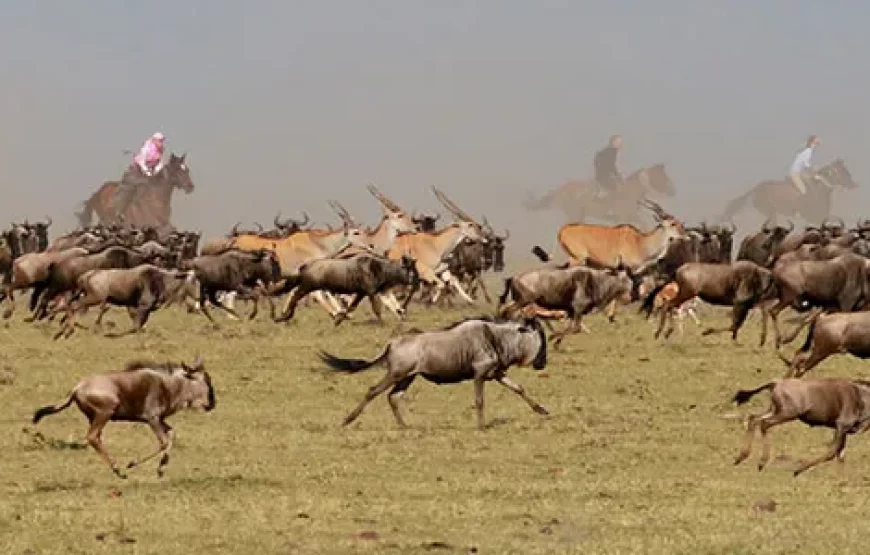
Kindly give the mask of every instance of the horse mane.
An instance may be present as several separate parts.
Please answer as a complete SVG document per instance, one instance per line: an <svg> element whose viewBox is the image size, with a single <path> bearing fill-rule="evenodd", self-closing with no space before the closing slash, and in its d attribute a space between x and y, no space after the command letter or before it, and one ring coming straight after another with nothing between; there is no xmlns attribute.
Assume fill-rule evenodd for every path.
<svg viewBox="0 0 870 555"><path fill-rule="evenodd" d="M168 374L171 374L172 372L178 366L168 362L158 363L158 362L150 360L141 359L128 362L125 366L124 372L131 372L144 369L154 370Z"/></svg>

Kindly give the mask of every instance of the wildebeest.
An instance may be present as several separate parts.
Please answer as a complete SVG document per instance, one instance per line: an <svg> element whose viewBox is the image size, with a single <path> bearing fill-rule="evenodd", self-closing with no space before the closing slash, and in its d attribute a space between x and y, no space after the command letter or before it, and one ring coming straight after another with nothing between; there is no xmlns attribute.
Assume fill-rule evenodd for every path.
<svg viewBox="0 0 870 555"><path fill-rule="evenodd" d="M347 258L330 258L311 261L300 267L298 278L291 281L295 288L284 312L276 321L283 322L292 319L298 302L314 291L322 290L341 295L354 295L349 308L335 316L335 326L339 325L358 305L363 299L368 298L378 322L383 323L378 296L395 287L402 286L410 286L412 291L405 301L404 306L398 307L397 311L400 317L404 317L407 305L419 283L415 260L408 256L403 256L400 261L394 261L384 257L369 253L361 253Z"/></svg>
<svg viewBox="0 0 870 555"><path fill-rule="evenodd" d="M852 312L846 313L820 314L813 319L805 342L791 361L782 358L789 366L788 376L801 377L831 355L842 353L847 353L862 359L870 358L870 312Z"/></svg>
<svg viewBox="0 0 870 555"><path fill-rule="evenodd" d="M151 252L147 253L121 246L111 246L104 249L90 252L85 255L71 257L61 261L49 263L47 278L39 284L42 291L33 315L35 321L45 316L48 303L58 295L74 290L79 277L89 270L119 268L131 268L146 263L151 263L162 256L159 252Z"/></svg>
<svg viewBox="0 0 870 555"><path fill-rule="evenodd" d="M811 427L822 426L834 429L834 436L827 453L817 458L802 464L794 471L794 477L818 464L829 461L836 457L842 462L846 445L847 436L866 429L870 418L870 381L839 378L803 379L785 378L772 381L754 389L738 391L733 398L735 403L744 404L761 391L770 390L771 402L770 409L764 415L749 415L743 447L733 463L739 464L749 457L756 428L758 428L763 441L763 451L757 468L761 471L770 459L770 441L768 432L771 427L798 419Z"/></svg>
<svg viewBox="0 0 870 555"><path fill-rule="evenodd" d="M711 328L704 331L704 335L726 331L732 332L732 339L736 340L737 334L751 309L763 301L772 298L775 293L774 281L770 271L750 261L738 261L730 264L690 263L682 265L677 271L674 280L678 290L677 295L665 303L661 312L660 321L654 336L657 339L665 328L666 320L669 325L665 333L666 339L673 331L673 311L687 301L696 297L710 304L732 306L732 321L730 326L718 329ZM668 284L664 284L653 289L646 297L641 307L649 317L656 295ZM758 308L762 308L762 329L760 343L764 344L766 337L766 319L763 306Z"/></svg>
<svg viewBox="0 0 870 555"><path fill-rule="evenodd" d="M788 228L780 226L771 227L767 220L763 225L761 231L751 235L747 235L741 242L736 259L751 261L760 266L768 267L772 264L774 252L787 236L794 230L794 225L791 221Z"/></svg>
<svg viewBox="0 0 870 555"><path fill-rule="evenodd" d="M512 366L531 366L539 371L547 364L547 342L544 330L536 320L512 321L497 321L481 318L464 319L442 330L405 334L390 341L373 360L342 359L321 351L320 356L329 367L342 372L355 373L385 362L388 368L386 376L377 384L370 388L362 402L344 419L343 426L354 421L368 404L379 395L389 390L388 400L397 424L404 429L406 425L399 411L397 400L418 376L437 384L450 384L473 379L478 428L484 429L484 382L495 380L523 398L536 413L547 415L547 411L528 396L522 387L507 378L506 371Z"/></svg>
<svg viewBox="0 0 870 555"><path fill-rule="evenodd" d="M555 340L554 347L558 347L567 335L580 332L582 324L582 317L596 309L601 309L615 301L630 302L637 298L637 282L626 268L604 270L578 266L565 268L541 268L527 271L506 279L504 283L505 288L499 299L497 311L500 316L510 316L533 304L548 310L564 310L571 319L571 324L563 330L552 335L551 340ZM510 295L512 300L510 304L504 305ZM613 318L612 312L608 317Z"/></svg>
<svg viewBox="0 0 870 555"><path fill-rule="evenodd" d="M412 217L412 221L417 225L418 231L427 233L431 233L435 231L437 223L440 218L440 214L436 213L433 215L415 213Z"/></svg>
<svg viewBox="0 0 870 555"><path fill-rule="evenodd" d="M254 301L254 307L248 318L255 319L258 309L259 299L264 296L270 306L270 311L274 317L274 306L264 287L279 280L281 276L280 266L275 253L271 250L247 251L229 249L219 254L204 255L194 258L183 265L184 269L192 270L199 284L199 301L202 312L210 321L214 321L207 308L208 302L232 315L238 317L233 309L222 304L217 298L219 292L235 292Z"/></svg>
<svg viewBox="0 0 870 555"><path fill-rule="evenodd" d="M88 254L90 250L76 247L59 251L49 251L38 253L30 253L24 254L13 261L11 271L11 277L3 283L3 287L0 293L0 304L5 300L9 300L9 306L2 316L9 319L13 314L15 308L14 291L36 288L31 296L30 309L35 309L37 301L43 289L37 286L48 278L51 265L62 262L67 259Z"/></svg>
<svg viewBox="0 0 870 555"><path fill-rule="evenodd" d="M785 264L777 264L774 268L772 274L777 287L778 298L776 303L769 311L773 324L777 347L794 339L809 319L805 320L790 337L783 340L780 333L777 318L778 314L787 307L801 308L814 307L827 311L849 312L859 310L870 302L870 287L868 269L870 261L856 254L848 253L829 260L798 261Z"/></svg>
<svg viewBox="0 0 870 555"><path fill-rule="evenodd" d="M132 327L126 332L108 335L108 337L118 337L137 332L145 325L151 313L175 297L189 276L187 272L167 270L151 265L144 264L134 268L128 269L91 270L79 277L77 284L77 292L66 308L66 315L63 326L54 337L71 336L74 332L78 315L92 306L100 305L100 312L94 325L99 325L103 316L110 305L126 307L133 321Z"/></svg>
<svg viewBox="0 0 870 555"><path fill-rule="evenodd" d="M35 425L46 416L61 412L75 402L78 408L89 420L87 440L120 478L127 478L102 443L101 434L107 423L111 421L135 422L148 424L157 438L159 444L158 451L128 464L126 469L131 469L151 459L160 456L157 470L158 476L162 476L169 459L175 433L166 422L167 418L180 410L188 408L201 408L207 411L214 410L216 403L215 392L210 375L205 371L203 361L199 356L192 365L141 361L130 362L123 370L93 376L83 379L75 386L62 404L40 408L35 413L32 420Z"/></svg>

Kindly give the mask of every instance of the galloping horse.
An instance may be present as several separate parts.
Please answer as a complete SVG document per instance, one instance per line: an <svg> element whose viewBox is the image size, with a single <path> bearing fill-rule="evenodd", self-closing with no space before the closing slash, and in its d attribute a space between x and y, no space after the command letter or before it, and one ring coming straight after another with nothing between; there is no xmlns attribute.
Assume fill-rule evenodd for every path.
<svg viewBox="0 0 870 555"><path fill-rule="evenodd" d="M173 191L176 187L189 194L195 189L185 160L186 154L179 156L172 153L167 164L144 186L140 186L133 199L121 215L125 224L137 226L150 226L159 227L171 225L170 220L171 209L170 204ZM117 219L111 208L111 201L119 186L119 181L107 181L85 202L83 210L76 215L82 228L90 225L92 212L96 212L101 223L109 223Z"/></svg>
<svg viewBox="0 0 870 555"><path fill-rule="evenodd" d="M729 221L751 200L754 207L769 220L774 220L777 214L786 217L800 216L808 223L818 224L830 215L833 189L850 190L858 187L842 159L837 159L816 172L828 185L814 181L806 180L807 192L804 196L796 190L790 179L768 180L760 182L747 192L729 203L721 217L721 221Z"/></svg>
<svg viewBox="0 0 870 555"><path fill-rule="evenodd" d="M635 224L643 224L638 202L645 199L647 194L656 193L669 197L673 197L675 190L672 182L666 171L663 163L638 170L626 177L622 185L604 198L595 198L594 194L598 189L598 185L593 181L579 180L567 181L561 186L538 199L530 197L523 203L527 210L536 210L560 208L571 222L583 222L589 216L616 223Z"/></svg>

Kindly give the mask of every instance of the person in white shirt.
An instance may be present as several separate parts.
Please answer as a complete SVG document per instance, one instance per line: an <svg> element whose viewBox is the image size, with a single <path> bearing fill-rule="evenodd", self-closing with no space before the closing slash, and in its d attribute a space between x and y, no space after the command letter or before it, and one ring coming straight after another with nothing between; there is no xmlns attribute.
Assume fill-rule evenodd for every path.
<svg viewBox="0 0 870 555"><path fill-rule="evenodd" d="M806 180L810 180L814 179L814 170L812 164L812 157L816 148L820 143L820 139L815 135L811 135L808 139L806 145L796 156L791 166L789 174L792 182L801 195L806 195Z"/></svg>

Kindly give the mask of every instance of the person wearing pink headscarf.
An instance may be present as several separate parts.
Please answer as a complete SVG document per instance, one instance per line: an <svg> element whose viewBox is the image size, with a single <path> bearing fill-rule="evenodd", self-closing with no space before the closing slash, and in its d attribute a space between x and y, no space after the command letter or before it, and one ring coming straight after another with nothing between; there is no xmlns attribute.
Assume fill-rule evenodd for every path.
<svg viewBox="0 0 870 555"><path fill-rule="evenodd" d="M112 200L112 210L117 221L135 197L139 185L146 185L151 178L159 173L162 168L165 136L160 132L156 132L147 140L133 158L133 162L125 173Z"/></svg>

